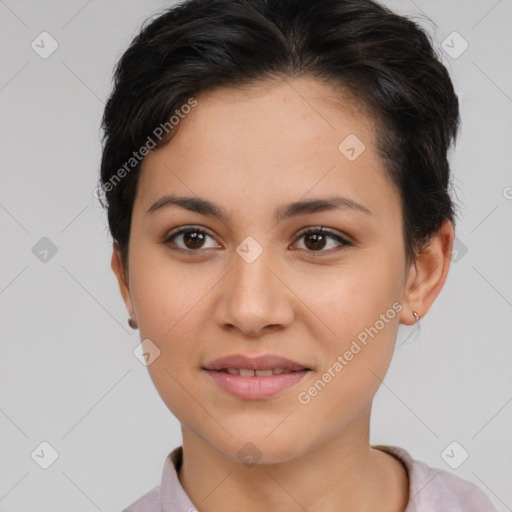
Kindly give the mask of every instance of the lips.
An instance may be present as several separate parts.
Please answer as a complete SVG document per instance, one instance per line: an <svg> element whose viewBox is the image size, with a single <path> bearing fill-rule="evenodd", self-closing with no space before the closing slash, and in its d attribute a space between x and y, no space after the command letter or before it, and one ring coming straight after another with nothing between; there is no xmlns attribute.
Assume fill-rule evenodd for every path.
<svg viewBox="0 0 512 512"><path fill-rule="evenodd" d="M272 354L255 357L248 357L241 354L235 354L217 359L205 365L204 369L211 371L225 371L232 370L227 373L232 373L237 370L252 370L252 372L270 370L282 370L287 373L304 371L311 369L304 365L286 358Z"/></svg>
<svg viewBox="0 0 512 512"><path fill-rule="evenodd" d="M223 391L239 399L248 400L261 400L270 398L297 384L312 370L301 363L276 355L270 354L254 357L248 357L241 354L234 354L212 361L202 368L207 376Z"/></svg>

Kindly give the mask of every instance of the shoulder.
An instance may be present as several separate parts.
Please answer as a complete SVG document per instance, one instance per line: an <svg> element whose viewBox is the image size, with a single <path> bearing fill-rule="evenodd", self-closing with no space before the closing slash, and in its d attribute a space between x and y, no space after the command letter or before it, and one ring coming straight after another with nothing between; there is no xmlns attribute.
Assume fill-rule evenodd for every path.
<svg viewBox="0 0 512 512"><path fill-rule="evenodd" d="M148 492L134 502L130 505L122 510L122 512L160 512L161 508L161 500L160 485L159 485Z"/></svg>
<svg viewBox="0 0 512 512"><path fill-rule="evenodd" d="M498 512L484 492L475 484L440 468L432 467L421 461L413 459L407 450L398 446L377 445L372 447L389 453L402 462L408 471L409 479L409 489L410 493L408 506L404 512L429 512L433 510L437 512Z"/></svg>

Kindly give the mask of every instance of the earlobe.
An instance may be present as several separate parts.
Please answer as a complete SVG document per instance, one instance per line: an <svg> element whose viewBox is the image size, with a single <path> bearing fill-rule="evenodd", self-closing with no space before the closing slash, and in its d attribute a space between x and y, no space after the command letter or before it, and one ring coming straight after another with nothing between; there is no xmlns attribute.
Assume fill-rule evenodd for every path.
<svg viewBox="0 0 512 512"><path fill-rule="evenodd" d="M113 250L111 260L111 267L113 271L116 276L121 294L127 308L129 314L135 321L129 287L129 283L127 278L127 274L122 263L120 251L116 243L113 243Z"/></svg>
<svg viewBox="0 0 512 512"><path fill-rule="evenodd" d="M415 324L414 310L422 318L426 315L432 304L440 293L446 281L450 266L454 235L453 225L449 220L445 220L440 229L427 246L418 254L415 262L410 269L404 293L404 309L399 322L408 325Z"/></svg>

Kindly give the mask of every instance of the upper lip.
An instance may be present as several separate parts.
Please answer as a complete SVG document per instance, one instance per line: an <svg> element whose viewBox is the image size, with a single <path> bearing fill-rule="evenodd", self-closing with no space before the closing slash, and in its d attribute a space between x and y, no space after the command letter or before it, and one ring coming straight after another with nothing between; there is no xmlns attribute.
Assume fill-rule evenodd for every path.
<svg viewBox="0 0 512 512"><path fill-rule="evenodd" d="M234 354L216 359L207 364L203 369L219 371L230 368L259 370L272 369L281 369L293 371L310 370L306 366L291 360L273 354L263 355L256 357L248 357L241 354Z"/></svg>

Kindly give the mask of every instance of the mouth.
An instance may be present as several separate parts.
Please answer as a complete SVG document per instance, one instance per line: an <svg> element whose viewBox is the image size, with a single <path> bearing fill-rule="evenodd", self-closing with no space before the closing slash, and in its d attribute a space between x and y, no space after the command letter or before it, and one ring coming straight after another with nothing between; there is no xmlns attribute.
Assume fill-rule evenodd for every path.
<svg viewBox="0 0 512 512"><path fill-rule="evenodd" d="M312 369L297 362L275 355L268 355L252 358L236 354L213 361L202 368L222 390L237 398L248 400L255 400L269 398L298 383Z"/></svg>
<svg viewBox="0 0 512 512"><path fill-rule="evenodd" d="M231 375L238 375L244 377L268 377L274 375L279 375L284 374L295 373L305 371L309 371L311 369L305 368L298 370L289 370L281 368L277 368L256 370L244 368L227 368L219 370L208 370L211 371L215 371L220 372L227 373Z"/></svg>

